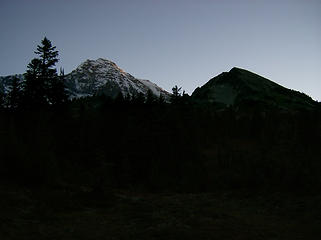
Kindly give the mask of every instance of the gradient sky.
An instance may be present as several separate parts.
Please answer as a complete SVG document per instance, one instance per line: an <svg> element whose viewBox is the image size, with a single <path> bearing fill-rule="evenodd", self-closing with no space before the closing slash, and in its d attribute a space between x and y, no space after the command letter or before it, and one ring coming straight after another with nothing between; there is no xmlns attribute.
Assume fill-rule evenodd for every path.
<svg viewBox="0 0 321 240"><path fill-rule="evenodd" d="M304 92L321 102L321 0L269 0L265 1L253 0L137 0L0 0L0 54L0 75L7 75L24 72L29 61L35 56L33 52L44 36L48 37L60 52L60 66L64 67L66 73L70 72L86 59L96 59L100 57L114 61L118 66L138 78L149 79L170 92L173 85L180 85L189 93L223 71L228 71L235 66L247 69L270 79L284 86Z"/></svg>

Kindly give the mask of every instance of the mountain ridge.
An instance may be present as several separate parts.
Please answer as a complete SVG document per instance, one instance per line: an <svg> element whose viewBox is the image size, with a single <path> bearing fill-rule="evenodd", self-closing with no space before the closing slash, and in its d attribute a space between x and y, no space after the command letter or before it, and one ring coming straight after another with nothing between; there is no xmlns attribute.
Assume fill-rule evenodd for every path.
<svg viewBox="0 0 321 240"><path fill-rule="evenodd" d="M275 107L283 109L306 109L313 108L316 102L310 97L303 93L289 89L270 80L255 73L241 68L234 67L228 72L224 72L211 79L201 87L196 88L192 94L192 98L197 102L202 103L215 104L223 106L234 106L238 107L248 105L258 105L268 107Z"/></svg>

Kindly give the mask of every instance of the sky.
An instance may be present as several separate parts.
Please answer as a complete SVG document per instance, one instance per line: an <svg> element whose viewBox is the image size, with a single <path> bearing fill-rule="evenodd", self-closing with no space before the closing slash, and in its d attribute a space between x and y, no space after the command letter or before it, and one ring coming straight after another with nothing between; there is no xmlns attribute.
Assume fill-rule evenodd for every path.
<svg viewBox="0 0 321 240"><path fill-rule="evenodd" d="M105 58L115 62L120 68L138 78L149 79L169 92L174 85L181 86L188 93L192 93L195 88L203 85L211 78L236 66L256 73L289 88L304 92L316 100L321 101L321 0L166 0L0 0L0 76L23 73L31 59L35 57L34 51L45 35L58 48L60 61L58 67L62 66L67 74L87 59Z"/></svg>

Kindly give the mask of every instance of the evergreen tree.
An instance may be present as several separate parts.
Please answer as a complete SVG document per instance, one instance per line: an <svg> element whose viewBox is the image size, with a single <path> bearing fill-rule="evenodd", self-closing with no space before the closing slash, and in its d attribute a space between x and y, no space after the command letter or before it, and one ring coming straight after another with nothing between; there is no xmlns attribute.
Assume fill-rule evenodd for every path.
<svg viewBox="0 0 321 240"><path fill-rule="evenodd" d="M39 55L41 62L41 77L45 78L49 78L53 76L57 76L57 70L53 68L59 60L58 59L58 51L54 50L57 48L54 46L52 46L50 39L49 41L46 37L42 40L41 44L43 45L38 45L37 47L37 51L34 52L38 55Z"/></svg>
<svg viewBox="0 0 321 240"><path fill-rule="evenodd" d="M56 51L56 47L52 45L51 41L45 37L37 47L37 51L34 52L39 56L39 58L35 58L28 64L27 68L28 68L25 76L26 80L25 85L25 92L27 103L34 106L57 105L67 101L67 94L64 88L64 74L58 77L57 71L54 67L58 61L58 51Z"/></svg>
<svg viewBox="0 0 321 240"><path fill-rule="evenodd" d="M8 107L14 110L20 107L22 102L22 92L20 80L16 77L14 77L12 82L11 91L8 93L7 100Z"/></svg>
<svg viewBox="0 0 321 240"><path fill-rule="evenodd" d="M181 90L182 88L177 86L176 84L172 89L171 102L172 103L177 104L175 103L179 103L178 102L181 97Z"/></svg>
<svg viewBox="0 0 321 240"><path fill-rule="evenodd" d="M68 97L67 92L65 89L64 80L65 78L64 71L62 68L60 71L60 75L58 76L52 76L54 77L50 78L48 92L48 99L52 105L60 105L68 100Z"/></svg>
<svg viewBox="0 0 321 240"><path fill-rule="evenodd" d="M46 96L46 86L41 75L41 60L37 58L35 58L28 64L27 69L25 76L24 95L25 99L24 104L28 106L28 107L35 106L41 106L46 104L47 103Z"/></svg>

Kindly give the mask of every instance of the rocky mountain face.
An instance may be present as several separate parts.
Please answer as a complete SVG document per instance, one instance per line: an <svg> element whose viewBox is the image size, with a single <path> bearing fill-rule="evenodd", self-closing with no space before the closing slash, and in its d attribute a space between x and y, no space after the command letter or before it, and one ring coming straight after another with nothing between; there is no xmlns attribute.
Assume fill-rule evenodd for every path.
<svg viewBox="0 0 321 240"><path fill-rule="evenodd" d="M100 58L96 60L87 60L81 64L74 70L65 76L65 82L66 88L70 94L70 98L77 98L90 96L104 94L113 98L115 98L120 92L124 96L134 96L140 94L146 95L149 90L158 97L161 95L166 99L168 99L170 95L169 93L148 80L138 79L120 69L114 62ZM0 77L0 92L8 93L14 77L18 77L22 82L23 78L23 75L13 75L4 77Z"/></svg>
<svg viewBox="0 0 321 240"><path fill-rule="evenodd" d="M105 59L100 58L96 60L87 60L81 64L74 70L70 74L66 75L66 85L71 94L71 97L76 98L87 96L91 96L95 94L104 94L113 98L115 98L120 92L124 96L134 96L140 94L146 95L149 90L158 97L162 94L165 98L169 97L169 93L148 80L138 79L120 69L115 63Z"/></svg>
<svg viewBox="0 0 321 240"><path fill-rule="evenodd" d="M263 107L275 107L281 109L290 110L309 109L313 108L316 104L310 97L303 93L286 88L274 82L256 74L246 70L238 68L233 68L228 72L224 72L208 81L205 85L196 89L195 90L192 95L193 101L204 104L212 104L219 105L223 107L229 106L240 107L258 106Z"/></svg>

